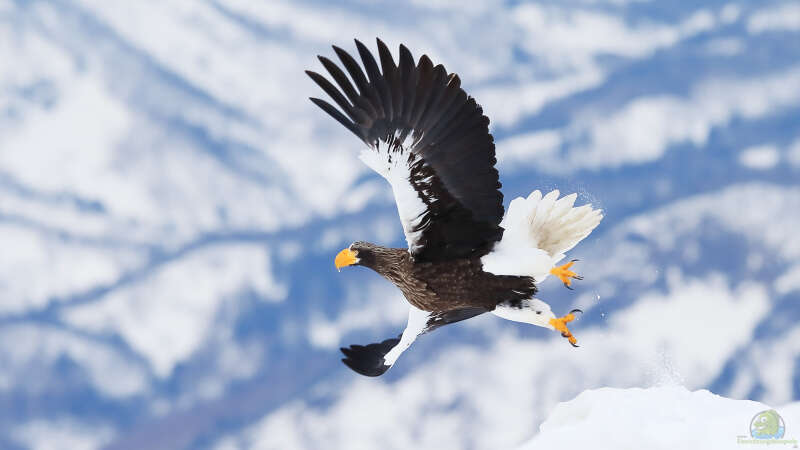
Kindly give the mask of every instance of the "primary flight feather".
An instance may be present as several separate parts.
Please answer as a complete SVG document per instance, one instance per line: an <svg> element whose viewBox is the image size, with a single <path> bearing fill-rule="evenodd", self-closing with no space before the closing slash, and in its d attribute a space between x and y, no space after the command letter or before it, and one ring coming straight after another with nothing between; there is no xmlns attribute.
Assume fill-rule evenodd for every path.
<svg viewBox="0 0 800 450"><path fill-rule="evenodd" d="M543 196L538 190L526 198L513 199L505 218L496 163L494 140L488 129L489 121L476 101L461 88L459 78L424 55L415 63L409 50L400 44L398 64L385 44L378 38L378 61L360 41L355 41L362 65L340 47L333 48L344 70L328 58L318 57L335 84L316 72L306 71L338 107L318 98L310 99L365 143L369 147L361 151L360 159L391 184L408 249L390 248L358 241L341 251L335 258L336 269L352 265L369 267L396 285L410 304L407 328L399 337L364 346L358 345L342 348L344 364L362 375L377 376L386 372L419 335L444 325L490 312L504 318L555 329L576 346L576 340L567 327L577 309L558 319L546 303L534 297L537 284L553 273L569 288L578 275L571 271L572 262L556 267L565 254L597 226L603 214L589 205L574 208L575 194L559 198L557 189Z"/></svg>

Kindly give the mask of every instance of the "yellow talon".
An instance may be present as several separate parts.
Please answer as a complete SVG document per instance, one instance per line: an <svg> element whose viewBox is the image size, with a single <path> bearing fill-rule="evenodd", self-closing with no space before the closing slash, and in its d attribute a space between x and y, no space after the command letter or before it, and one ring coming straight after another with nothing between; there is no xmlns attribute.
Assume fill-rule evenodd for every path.
<svg viewBox="0 0 800 450"><path fill-rule="evenodd" d="M578 260L573 260L563 265L555 267L549 272L559 278L568 289L572 289L571 284L572 279L580 280L584 279L576 273L568 269Z"/></svg>
<svg viewBox="0 0 800 450"><path fill-rule="evenodd" d="M578 347L576 338L572 334L566 325L569 322L575 320L575 313L582 313L582 311L576 308L566 315L560 318L554 318L549 320L549 324L558 331L560 332L563 337L567 338L571 345L575 347Z"/></svg>

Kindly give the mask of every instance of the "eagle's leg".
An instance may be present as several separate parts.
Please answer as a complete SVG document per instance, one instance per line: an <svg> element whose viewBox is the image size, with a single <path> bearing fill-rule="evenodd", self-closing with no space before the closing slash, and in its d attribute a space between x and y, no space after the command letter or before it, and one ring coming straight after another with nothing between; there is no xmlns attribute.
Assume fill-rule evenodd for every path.
<svg viewBox="0 0 800 450"><path fill-rule="evenodd" d="M576 273L568 269L578 260L574 259L569 262L561 266L555 267L550 270L550 273L554 275L560 279L564 285L564 286L571 290L571 283L572 279L580 280L584 279Z"/></svg>
<svg viewBox="0 0 800 450"><path fill-rule="evenodd" d="M574 309L564 316L560 318L554 318L549 320L550 325L562 334L563 337L567 338L570 343L573 347L578 347L576 338L572 334L568 328L567 329L566 323L573 321L576 313L582 313L581 309Z"/></svg>

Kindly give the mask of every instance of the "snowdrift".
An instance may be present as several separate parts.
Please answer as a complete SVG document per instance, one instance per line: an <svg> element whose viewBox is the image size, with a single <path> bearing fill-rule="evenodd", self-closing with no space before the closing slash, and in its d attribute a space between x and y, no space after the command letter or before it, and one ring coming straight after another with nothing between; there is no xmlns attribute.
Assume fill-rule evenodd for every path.
<svg viewBox="0 0 800 450"><path fill-rule="evenodd" d="M541 424L539 434L519 450L561 450L690 449L702 450L764 448L795 448L800 437L800 402L773 409L777 414L759 415L774 408L756 401L728 399L704 390L691 392L682 387L671 386L642 389L618 389L606 388L585 391L572 400L557 405L545 422ZM754 440L750 427L756 427L755 435L761 430L774 436Z"/></svg>

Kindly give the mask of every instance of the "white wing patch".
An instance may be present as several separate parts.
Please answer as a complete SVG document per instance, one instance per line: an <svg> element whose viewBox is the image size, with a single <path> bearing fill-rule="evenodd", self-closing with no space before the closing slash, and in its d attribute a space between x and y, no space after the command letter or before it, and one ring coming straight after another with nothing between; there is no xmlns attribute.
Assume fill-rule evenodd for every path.
<svg viewBox="0 0 800 450"><path fill-rule="evenodd" d="M496 275L527 276L533 277L536 282L542 281L549 273L554 264L553 259L546 251L532 247L525 247L512 245L508 242L504 243L500 241L491 252L481 258L483 270Z"/></svg>
<svg viewBox="0 0 800 450"><path fill-rule="evenodd" d="M386 179L391 186L410 253L413 252L423 245L418 241L423 231L419 226L428 209L411 183L411 168L418 160L414 153L391 152L388 145L381 148L362 150L359 157L366 165Z"/></svg>
<svg viewBox="0 0 800 450"><path fill-rule="evenodd" d="M407 327L399 338L390 338L378 343L363 345L352 345L341 350L345 357L342 361L353 370L362 375L374 377L382 375L393 366L399 357L416 339L419 335L434 326L428 323L433 313L426 312L410 306Z"/></svg>
<svg viewBox="0 0 800 450"><path fill-rule="evenodd" d="M559 190L554 190L543 197L540 191L536 190L526 198L520 197L512 201L501 225L505 229L502 240L495 246L494 250L481 259L484 270L499 275L532 276L538 283L547 277L551 268L564 257L565 253L590 234L603 218L602 210L594 209L589 204L578 207L573 206L578 194L573 193L559 199Z"/></svg>
<svg viewBox="0 0 800 450"><path fill-rule="evenodd" d="M407 326L399 338L392 338L376 343L365 345L352 345L341 350L345 357L342 361L353 370L362 375L375 377L383 374L392 367L403 352L410 347L419 335L432 331L442 326L471 318L489 311L480 307L470 307L438 312L426 312L409 305L409 312Z"/></svg>
<svg viewBox="0 0 800 450"><path fill-rule="evenodd" d="M430 318L431 313L417 309L413 306L409 305L409 313L407 325L400 338L400 342L387 353L384 357L384 365L391 367L405 350L409 348L419 335L425 331L428 319Z"/></svg>

